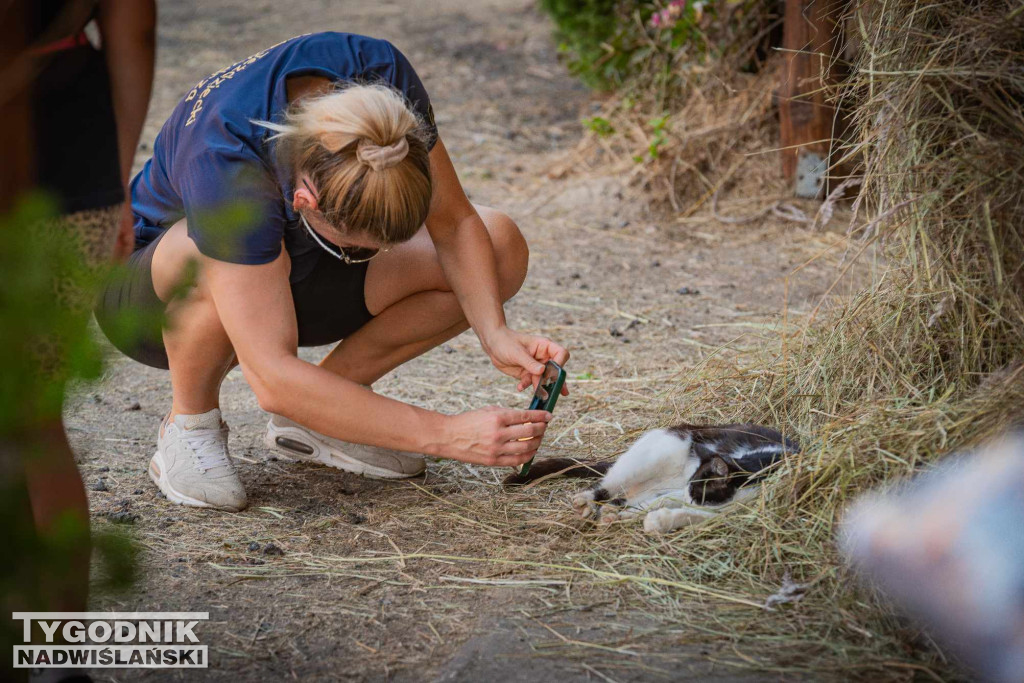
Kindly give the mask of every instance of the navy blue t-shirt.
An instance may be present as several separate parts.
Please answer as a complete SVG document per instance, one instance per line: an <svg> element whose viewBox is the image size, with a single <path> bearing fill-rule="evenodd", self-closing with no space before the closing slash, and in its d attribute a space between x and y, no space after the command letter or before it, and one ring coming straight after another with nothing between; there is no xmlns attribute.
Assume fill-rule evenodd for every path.
<svg viewBox="0 0 1024 683"><path fill-rule="evenodd" d="M407 58L387 41L351 34L330 32L299 36L273 46L202 79L180 102L157 136L152 157L131 183L132 205L136 221L136 249L150 243L181 218L187 218L188 233L204 255L233 263L260 264L271 262L280 254L282 239L302 231L292 230L298 218L291 206L293 171L279 166L269 139L273 133L255 121L281 122L288 106L285 80L291 76L316 75L338 82L384 82L403 94L429 129L431 146L437 135L427 93ZM293 256L292 239L287 240L286 247Z"/></svg>

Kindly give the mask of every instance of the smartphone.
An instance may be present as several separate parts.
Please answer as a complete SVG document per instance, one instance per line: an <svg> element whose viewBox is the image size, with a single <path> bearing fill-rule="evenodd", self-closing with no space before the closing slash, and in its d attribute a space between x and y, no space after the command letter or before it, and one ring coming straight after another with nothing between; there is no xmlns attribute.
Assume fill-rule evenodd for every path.
<svg viewBox="0 0 1024 683"><path fill-rule="evenodd" d="M566 377L564 369L552 361L548 361L543 374L537 386L528 410L544 410L548 412L553 412L555 405L563 387ZM520 466L519 473L524 474L528 473L533 461L532 459Z"/></svg>

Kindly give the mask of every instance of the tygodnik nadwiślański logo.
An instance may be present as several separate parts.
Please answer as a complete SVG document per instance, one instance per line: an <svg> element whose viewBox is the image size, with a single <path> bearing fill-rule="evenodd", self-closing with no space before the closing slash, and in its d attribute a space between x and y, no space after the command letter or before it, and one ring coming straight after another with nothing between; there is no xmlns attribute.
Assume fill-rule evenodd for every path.
<svg viewBox="0 0 1024 683"><path fill-rule="evenodd" d="M200 643L197 627L210 618L207 612L16 612L11 617L22 622L22 645L14 645L13 664L14 668L47 668L70 667L97 668L208 668L208 647Z"/></svg>

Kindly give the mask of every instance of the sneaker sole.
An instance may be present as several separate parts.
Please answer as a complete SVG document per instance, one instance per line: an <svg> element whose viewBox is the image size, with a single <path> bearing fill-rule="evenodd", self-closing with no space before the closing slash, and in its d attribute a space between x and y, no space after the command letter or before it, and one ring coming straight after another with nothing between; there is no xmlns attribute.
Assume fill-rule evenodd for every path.
<svg viewBox="0 0 1024 683"><path fill-rule="evenodd" d="M171 485L167 476L161 453L158 449L151 460L148 470L149 477L164 494L171 503L194 507L214 509L231 512L239 512L241 508L215 505L188 496L177 491Z"/></svg>
<svg viewBox="0 0 1024 683"><path fill-rule="evenodd" d="M327 466L374 479L402 479L411 478L421 475L423 471L416 473L399 472L367 464L333 449L328 445L314 438L306 431L292 427L281 427L269 422L264 441L265 445L270 449L282 455L284 459L319 463Z"/></svg>

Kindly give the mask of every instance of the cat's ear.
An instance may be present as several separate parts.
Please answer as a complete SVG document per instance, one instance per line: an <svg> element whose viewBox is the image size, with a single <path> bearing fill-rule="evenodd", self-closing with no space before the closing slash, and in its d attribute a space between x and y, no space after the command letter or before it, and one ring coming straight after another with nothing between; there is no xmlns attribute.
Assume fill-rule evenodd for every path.
<svg viewBox="0 0 1024 683"><path fill-rule="evenodd" d="M727 464L721 457L713 457L709 464L713 474L719 477L726 477L729 473L729 469Z"/></svg>

